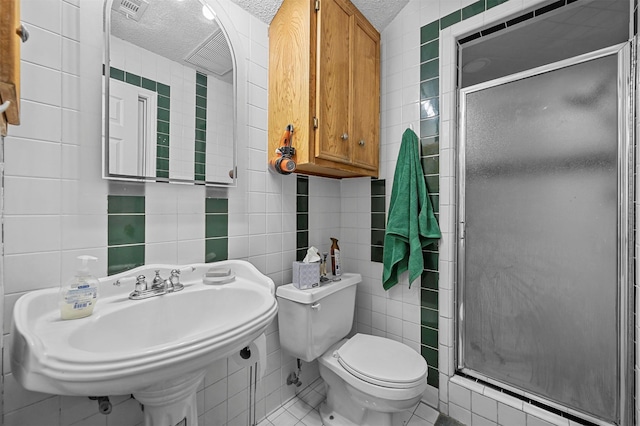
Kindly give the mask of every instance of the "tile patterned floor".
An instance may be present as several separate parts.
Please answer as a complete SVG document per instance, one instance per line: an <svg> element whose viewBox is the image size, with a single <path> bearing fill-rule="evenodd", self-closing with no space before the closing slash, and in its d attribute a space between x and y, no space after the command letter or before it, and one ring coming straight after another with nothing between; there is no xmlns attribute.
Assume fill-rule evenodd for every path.
<svg viewBox="0 0 640 426"><path fill-rule="evenodd" d="M324 382L319 379L309 386L287 403L267 416L258 426L323 426L318 410L320 405L324 401L325 397ZM430 407L422 403L412 412L406 412L405 426L433 426L435 425L439 415L438 411Z"/></svg>

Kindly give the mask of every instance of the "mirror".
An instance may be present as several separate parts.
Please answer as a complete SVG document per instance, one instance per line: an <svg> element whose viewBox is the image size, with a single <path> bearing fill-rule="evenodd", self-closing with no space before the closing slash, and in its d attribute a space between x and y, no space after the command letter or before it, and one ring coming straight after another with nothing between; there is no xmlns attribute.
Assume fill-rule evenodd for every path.
<svg viewBox="0 0 640 426"><path fill-rule="evenodd" d="M106 179L157 181L225 186L234 186L236 182L237 92L237 78L234 52L225 29L211 4L216 3L206 0L105 0L105 59L104 98L103 175Z"/></svg>

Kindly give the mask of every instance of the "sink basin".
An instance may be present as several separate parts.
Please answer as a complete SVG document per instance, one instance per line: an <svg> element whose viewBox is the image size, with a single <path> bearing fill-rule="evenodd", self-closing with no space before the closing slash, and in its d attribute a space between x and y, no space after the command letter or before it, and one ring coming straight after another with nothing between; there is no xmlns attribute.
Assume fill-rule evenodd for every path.
<svg viewBox="0 0 640 426"><path fill-rule="evenodd" d="M12 372L20 384L28 390L62 395L93 396L129 394L161 387L163 383L193 375L199 381L205 368L217 359L225 358L248 345L264 332L277 313L274 282L246 261L230 260L208 264L191 265L180 277L184 290L142 300L131 300L127 297L133 289L132 276L143 274L149 279L157 268L165 278L174 265L149 265L99 280L100 297L92 316L74 320L61 320L58 305L58 289L50 289L31 292L20 298L15 305L12 327L12 347L11 360ZM203 283L202 277L211 266L230 268L235 274L235 280L224 284L211 285ZM111 285L118 279L123 283L118 287Z"/></svg>
<svg viewBox="0 0 640 426"><path fill-rule="evenodd" d="M161 296L142 304L127 303L128 306L111 310L76 327L70 334L66 342L56 342L57 345L64 344L74 349L88 352L110 360L116 353L144 351L146 358L157 352L163 352L168 345L184 345L206 339L213 335L222 336L230 331L235 333L239 327L250 321L249 316L260 311L268 300L265 295L252 288L236 284L232 286L206 287L202 285L189 289L183 293L176 293L176 297L165 298ZM46 333L46 327L41 330Z"/></svg>

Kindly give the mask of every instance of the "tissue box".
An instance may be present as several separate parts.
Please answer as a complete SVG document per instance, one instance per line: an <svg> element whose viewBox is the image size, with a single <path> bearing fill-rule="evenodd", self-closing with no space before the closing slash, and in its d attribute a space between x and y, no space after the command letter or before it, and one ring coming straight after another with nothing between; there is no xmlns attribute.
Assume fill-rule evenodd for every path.
<svg viewBox="0 0 640 426"><path fill-rule="evenodd" d="M297 261L293 263L293 284L296 288L303 289L308 289L318 287L320 280L320 263L318 262L306 263Z"/></svg>

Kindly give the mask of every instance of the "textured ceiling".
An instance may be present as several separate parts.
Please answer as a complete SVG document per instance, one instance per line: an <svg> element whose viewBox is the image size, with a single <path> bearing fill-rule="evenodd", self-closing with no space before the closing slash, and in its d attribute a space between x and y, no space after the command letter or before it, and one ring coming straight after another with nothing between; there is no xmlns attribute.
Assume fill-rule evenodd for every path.
<svg viewBox="0 0 640 426"><path fill-rule="evenodd" d="M206 55L212 62L210 67L199 62L199 66L184 61L196 51L201 52L200 48L219 28L216 22L206 20L202 15L202 0L153 0L138 20L130 19L126 13L112 12L111 34L119 38L174 61L210 74L209 70L217 69L220 65L219 55L212 53ZM410 0L352 0L353 3L379 31L383 30ZM283 0L231 0L269 25ZM113 0L113 10L119 10L120 0ZM229 52L225 51L223 60L231 61ZM230 73L221 79L228 81L231 77Z"/></svg>
<svg viewBox="0 0 640 426"><path fill-rule="evenodd" d="M377 30L381 32L396 16L400 11L410 0L351 0L354 5L359 9ZM283 0L231 0L247 11L269 25L281 4Z"/></svg>
<svg viewBox="0 0 640 426"><path fill-rule="evenodd" d="M219 45L223 48L216 51L210 51L208 41L218 33L220 28L217 22L208 20L202 15L202 6L198 0L179 1L171 0L153 0L138 20L130 19L123 13L111 12L111 34L161 56L211 75L217 74L214 70L231 69L233 65L231 55L226 43ZM216 77L228 82L232 82L232 73L228 72L227 75ZM193 60L189 58L197 52L196 58L208 58L204 60L197 61L198 66L194 65ZM114 1L113 10L119 10L119 1Z"/></svg>

